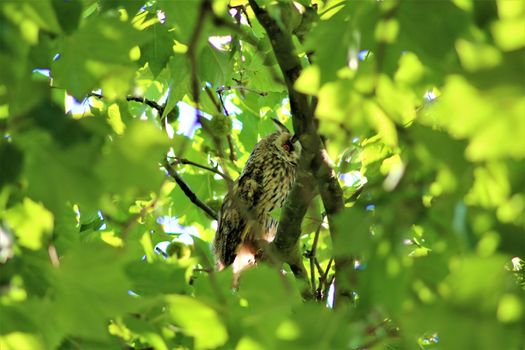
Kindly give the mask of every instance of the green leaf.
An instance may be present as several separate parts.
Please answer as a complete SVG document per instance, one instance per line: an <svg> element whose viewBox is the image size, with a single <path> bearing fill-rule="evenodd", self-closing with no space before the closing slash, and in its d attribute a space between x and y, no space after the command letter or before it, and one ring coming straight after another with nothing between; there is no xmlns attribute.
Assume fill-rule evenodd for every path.
<svg viewBox="0 0 525 350"><path fill-rule="evenodd" d="M174 0L160 0L158 3L158 7L164 11L166 15L166 24L174 29L178 40L184 44L188 45L193 34L200 8L200 2L196 1ZM199 45L204 45L204 43L200 40ZM195 48L199 49L199 47Z"/></svg>
<svg viewBox="0 0 525 350"><path fill-rule="evenodd" d="M56 292L53 302L55 312L57 316L54 320L55 325L64 329L70 334L103 340L109 336L107 332L107 318L125 314L130 310L133 304L132 297L127 294L130 284L123 270L123 264L126 258L123 251L112 248L107 245L98 243L96 244L82 244L69 251L60 261L60 269L56 270L54 276L54 285Z"/></svg>
<svg viewBox="0 0 525 350"><path fill-rule="evenodd" d="M321 71L317 65L313 65L305 68L302 72L300 76L295 83L294 87L298 91L303 93L312 95L316 95L320 87L320 75Z"/></svg>
<svg viewBox="0 0 525 350"><path fill-rule="evenodd" d="M265 57L258 54L250 50L245 50L246 58L246 71L244 72L242 77L245 82L247 87L263 92L269 93L270 92L281 92L286 89L283 84L276 82L275 75L281 79L281 75L279 69L273 58L270 59L271 56Z"/></svg>
<svg viewBox="0 0 525 350"><path fill-rule="evenodd" d="M0 304L0 310L2 317L2 326L0 332L0 348L8 350L27 349L33 349L37 350L46 348L42 336L38 333L38 329L36 325L26 313L26 310L18 305L9 306Z"/></svg>
<svg viewBox="0 0 525 350"><path fill-rule="evenodd" d="M173 54L173 44L174 42L173 33L169 31L167 27L159 23L157 23L147 28L145 32L149 34L151 40L147 42L140 47L141 51L141 55L140 60L141 64L145 64L147 62L151 71L155 77L159 75L166 65Z"/></svg>
<svg viewBox="0 0 525 350"><path fill-rule="evenodd" d="M249 269L242 273L240 281L239 296L247 301L246 309L243 311L242 322L243 326L253 331L249 333L260 335L270 333L274 334L278 326L291 312L293 306L300 302L300 295L297 286L293 284L291 279L278 275L282 272L265 265L261 265L254 268ZM260 338L261 341L266 342L265 339Z"/></svg>
<svg viewBox="0 0 525 350"><path fill-rule="evenodd" d="M151 123L142 121L133 121L127 128L123 136L116 138L114 142L108 144L99 163L95 167L95 171L102 182L106 191L122 195L127 198L138 195L144 195L152 191L158 191L165 176L161 171L159 164L167 150L169 143L168 137Z"/></svg>
<svg viewBox="0 0 525 350"><path fill-rule="evenodd" d="M452 2L446 1L433 1L426 3L401 3L396 14L400 24L400 30L397 42L401 50L408 50L413 52L425 63L440 70L446 70L457 66L455 55L452 49L456 40L467 28L467 14L459 8ZM437 13L442 14L439 16L434 15ZM418 22L413 20L418 17Z"/></svg>
<svg viewBox="0 0 525 350"><path fill-rule="evenodd" d="M32 26L54 33L60 33L61 31L54 9L53 0L43 0L41 1L30 1L10 2L5 5L5 12L7 16L13 18L16 22L20 22L20 18L24 18L30 22L25 24L25 35L31 30L35 30Z"/></svg>
<svg viewBox="0 0 525 350"><path fill-rule="evenodd" d="M83 6L81 0L74 0L65 2L60 0L52 0L52 5L55 11L57 19L63 31L67 34L71 34L75 30L76 30L79 24L82 12Z"/></svg>
<svg viewBox="0 0 525 350"><path fill-rule="evenodd" d="M323 305L316 303L303 303L297 307L287 320L279 325L279 329L277 333L278 341L277 348L284 348L293 350L306 349L329 349L344 348L351 340L354 345L359 341L359 335L345 327L346 321L343 321L343 314L329 309Z"/></svg>
<svg viewBox="0 0 525 350"><path fill-rule="evenodd" d="M523 338L522 331L519 326L515 326L511 327L502 325L492 318L475 314L470 310L455 308L441 304L427 306L421 306L414 308L412 312L403 317L403 323L405 328L414 334L437 333L439 340L438 344L444 348L473 349L488 350L501 347L506 349L519 348Z"/></svg>
<svg viewBox="0 0 525 350"><path fill-rule="evenodd" d="M209 82L215 86L220 86L229 84L231 80L231 68L230 55L226 52L219 51L211 45L207 45L202 50L198 58L198 70L201 81Z"/></svg>
<svg viewBox="0 0 525 350"><path fill-rule="evenodd" d="M351 3L345 3L343 8L333 16L326 20L321 20L306 37L305 42L306 49L315 51L315 63L319 65L321 72L321 84L326 82L335 80L338 71L343 67L347 67L350 59L357 60L357 53L363 49L373 49L371 37L374 31L374 24L378 19L379 13L377 5L372 2L353 2Z"/></svg>
<svg viewBox="0 0 525 350"><path fill-rule="evenodd" d="M187 61L185 56L181 54L173 54L170 59L168 65L171 75L171 79L173 83L170 87L170 92L168 98L167 104L165 110L165 114L172 110L180 100L181 101L184 96L189 93L190 89L190 82L189 65Z"/></svg>
<svg viewBox="0 0 525 350"><path fill-rule="evenodd" d="M56 213L63 210L67 203L78 203L91 208L95 207L101 192L100 183L92 171L92 166L99 150L98 142L79 143L65 149L60 147L52 141L49 134L37 130L18 136L15 140L26 153L24 173L28 183L28 193L32 198L43 202L46 207Z"/></svg>
<svg viewBox="0 0 525 350"><path fill-rule="evenodd" d="M144 296L162 294L178 293L183 294L188 291L188 285L185 279L186 268L166 263L162 261L156 261L149 263L142 261L137 261L126 266L127 274L131 282L131 290L139 295Z"/></svg>
<svg viewBox="0 0 525 350"><path fill-rule="evenodd" d="M251 150L255 145L258 141L259 128L258 126L260 117L251 113L246 111L236 117L243 123L243 127L239 136L239 140L246 150Z"/></svg>
<svg viewBox="0 0 525 350"><path fill-rule="evenodd" d="M452 266L450 275L446 278L446 284L443 288L443 293L445 297L452 305L460 305L471 308L487 315L493 315L496 310L500 299L510 285L511 277L510 273L504 269L506 258L502 256L495 256L488 258L482 258L469 255Z"/></svg>
<svg viewBox="0 0 525 350"><path fill-rule="evenodd" d="M226 342L228 338L228 333L220 318L216 311L202 302L192 297L180 295L167 295L166 299L168 306L169 317L178 325L181 327L183 332L188 335L195 338L195 349L207 349L220 346Z"/></svg>
<svg viewBox="0 0 525 350"><path fill-rule="evenodd" d="M35 250L41 249L44 239L49 237L53 228L53 215L41 205L25 197L23 203L11 208L6 212L5 217L9 225L15 232L20 245Z"/></svg>
<svg viewBox="0 0 525 350"><path fill-rule="evenodd" d="M130 57L130 51L134 46L139 45L147 39L148 35L135 29L131 24L117 19L100 17L93 17L85 22L83 26L70 36L62 39L59 50L60 58L53 63L52 70L55 84L71 92L77 99L81 100L92 90L102 87L105 96L109 98L121 97L128 91L136 66Z"/></svg>
<svg viewBox="0 0 525 350"><path fill-rule="evenodd" d="M141 0L100 0L101 10L106 11L117 8L121 7L127 11L129 16L135 15L144 4Z"/></svg>
<svg viewBox="0 0 525 350"><path fill-rule="evenodd" d="M362 254L367 251L372 240L372 236L370 233L371 218L362 208L356 207L346 208L338 214L335 220L336 229L338 233L336 241L333 244L334 256L345 256L357 254Z"/></svg>
<svg viewBox="0 0 525 350"><path fill-rule="evenodd" d="M470 141L466 151L467 158L471 160L488 160L509 156L522 159L525 155L525 140L519 136L525 131L525 123L521 117L522 112L525 107L525 100L519 96L520 90L512 87L504 93L498 89L490 91L480 91L473 86L463 77L455 75L448 78L441 97L436 103L429 107L428 112L422 116L421 120L424 124L439 126L444 128L457 138L466 138Z"/></svg>

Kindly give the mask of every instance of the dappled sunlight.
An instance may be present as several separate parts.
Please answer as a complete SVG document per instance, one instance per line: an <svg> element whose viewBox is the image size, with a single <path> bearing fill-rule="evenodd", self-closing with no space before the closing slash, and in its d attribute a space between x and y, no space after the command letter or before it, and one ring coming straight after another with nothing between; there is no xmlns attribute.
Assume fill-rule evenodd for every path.
<svg viewBox="0 0 525 350"><path fill-rule="evenodd" d="M310 350L442 349L509 350L525 348L525 285L525 155L525 8L520 0L469 1L171 0L130 1L80 0L0 1L0 164L0 350L128 349L132 350L207 349L263 350L270 349Z"/></svg>

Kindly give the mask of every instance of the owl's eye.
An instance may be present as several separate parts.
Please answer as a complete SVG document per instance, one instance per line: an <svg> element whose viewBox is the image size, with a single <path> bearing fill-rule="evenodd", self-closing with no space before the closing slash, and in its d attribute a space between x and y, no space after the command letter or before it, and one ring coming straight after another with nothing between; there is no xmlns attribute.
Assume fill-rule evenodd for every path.
<svg viewBox="0 0 525 350"><path fill-rule="evenodd" d="M282 145L284 146L282 146L285 151L290 152L294 151L294 147L292 143L289 141L286 142Z"/></svg>

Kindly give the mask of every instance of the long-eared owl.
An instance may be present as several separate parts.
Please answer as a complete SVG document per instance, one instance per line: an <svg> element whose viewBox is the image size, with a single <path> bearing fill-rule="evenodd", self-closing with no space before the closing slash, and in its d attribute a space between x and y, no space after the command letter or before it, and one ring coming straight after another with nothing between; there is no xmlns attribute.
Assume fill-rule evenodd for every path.
<svg viewBox="0 0 525 350"><path fill-rule="evenodd" d="M277 120L273 120L278 127L278 131L267 136L258 142L254 148L241 174L225 197L219 215L218 226L214 241L214 250L217 270L221 270L225 267L233 264L233 270L235 274L245 267L253 264L258 253L267 243L272 241L275 235L278 222L270 215L271 211L282 206L288 195L295 179L295 174L301 151L301 146L296 137L290 133L286 127Z"/></svg>

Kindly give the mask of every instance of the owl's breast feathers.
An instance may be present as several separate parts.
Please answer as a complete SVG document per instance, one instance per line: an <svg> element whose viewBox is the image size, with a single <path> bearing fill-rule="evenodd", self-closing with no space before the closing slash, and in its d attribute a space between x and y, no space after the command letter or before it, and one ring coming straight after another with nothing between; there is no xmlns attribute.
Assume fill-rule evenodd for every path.
<svg viewBox="0 0 525 350"><path fill-rule="evenodd" d="M235 183L232 190L225 197L219 216L218 229L214 243L214 248L218 266L227 266L233 263L241 245L248 245L256 250L258 241L272 239L274 237L268 237L268 232L272 227L274 232L276 223L269 214L274 209L282 206L294 181L296 164L285 160L276 154L278 150L267 146L274 146L259 143L252 153L242 173ZM266 146L266 152L260 152L260 148Z"/></svg>

